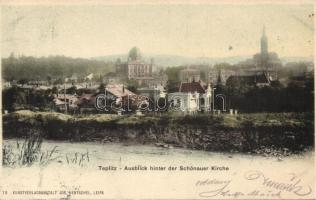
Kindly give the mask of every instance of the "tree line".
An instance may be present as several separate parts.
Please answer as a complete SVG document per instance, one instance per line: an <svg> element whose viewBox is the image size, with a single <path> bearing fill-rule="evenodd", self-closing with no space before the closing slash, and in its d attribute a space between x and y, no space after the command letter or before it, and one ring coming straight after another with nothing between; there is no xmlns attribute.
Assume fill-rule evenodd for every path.
<svg viewBox="0 0 316 200"><path fill-rule="evenodd" d="M15 57L12 53L11 56L7 58L2 58L2 75L4 80L10 81L17 80L15 81L28 80L45 80L50 81L54 79L60 79L72 76L74 74L78 76L78 78L85 76L90 73L94 73L96 75L102 75L114 70L114 63L102 61L79 58L73 58L62 56L56 56L42 57L38 58L30 56L25 56Z"/></svg>
<svg viewBox="0 0 316 200"><path fill-rule="evenodd" d="M308 77L304 76L299 78L291 78L286 86L282 84L278 81L272 82L270 86L259 87L255 86L240 86L237 84L232 84L227 86L223 85L216 85L215 95L220 94L224 94L226 97L226 103L227 109L237 109L243 112L310 112L314 111L314 77L310 76ZM222 105L220 99L216 99L216 104L219 110Z"/></svg>

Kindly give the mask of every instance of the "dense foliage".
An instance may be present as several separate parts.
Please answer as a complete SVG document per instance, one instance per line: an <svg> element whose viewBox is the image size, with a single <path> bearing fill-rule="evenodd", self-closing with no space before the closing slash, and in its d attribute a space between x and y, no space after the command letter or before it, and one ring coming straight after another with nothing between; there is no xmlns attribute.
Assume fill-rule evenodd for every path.
<svg viewBox="0 0 316 200"><path fill-rule="evenodd" d="M276 82L270 85L272 86L258 87L250 87L238 86L238 84L233 84L230 86L226 86L220 85L216 86L215 94L224 94L226 97L227 109L237 109L243 112L306 112L314 110L314 77L301 77L300 80L291 79L287 86L283 86L280 82ZM218 110L222 105L220 99L216 99L215 105L217 105Z"/></svg>
<svg viewBox="0 0 316 200"><path fill-rule="evenodd" d="M20 88L16 87L12 87L12 88L2 90L3 109L11 112L12 111L22 109L32 109L37 108L43 110L52 108L53 102L53 98L52 94L54 93L54 90L50 90L50 89L45 91L41 90L27 90Z"/></svg>
<svg viewBox="0 0 316 200"><path fill-rule="evenodd" d="M83 77L90 73L94 73L95 75L104 74L114 69L114 63L107 63L103 61L91 60L90 59L72 58L61 56L54 56L37 58L29 56L14 57L12 54L9 58L2 58L2 75L5 80L10 81L15 80L19 81L28 80L45 80L49 81L53 79L57 79L62 78L69 77L75 74L79 77L77 78Z"/></svg>

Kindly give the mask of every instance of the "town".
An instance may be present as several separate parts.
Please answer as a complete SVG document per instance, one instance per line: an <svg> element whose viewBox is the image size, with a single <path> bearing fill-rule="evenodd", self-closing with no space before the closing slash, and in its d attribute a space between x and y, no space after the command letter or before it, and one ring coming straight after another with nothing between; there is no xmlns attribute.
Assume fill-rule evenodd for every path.
<svg viewBox="0 0 316 200"><path fill-rule="evenodd" d="M127 59L123 61L119 58L109 66L110 70L100 70L108 67L94 61L84 61L98 65L90 70L79 66L74 66L66 73L53 65L54 70L47 68L47 77L36 75L37 71L28 73L24 66L28 62L46 68L39 63L53 63L61 64L54 60L43 62L43 60L30 57L16 57L12 54L9 58L3 59L3 113L26 109L36 111L60 112L73 115L100 113L119 114L117 115L132 114L143 115L150 112L152 113L173 112L184 114L213 113L219 114L223 113L236 114L240 112L277 112L306 111L311 110L313 106L313 96L314 66L313 62L289 62L284 64L275 52L270 52L268 48L268 39L264 26L263 28L260 43L260 52L255 54L252 58L234 64L224 63L178 66L165 68L155 64L154 59L144 59L139 48L134 47L128 52ZM66 66L70 61L65 58L59 58Z"/></svg>
<svg viewBox="0 0 316 200"><path fill-rule="evenodd" d="M315 199L315 105L314 67L315 63L315 5L308 0L296 2L288 1L223 1L131 1L57 1L47 0L43 2L26 0L20 1L0 2L1 34L1 138L2 154L0 194L3 199L187 199L216 198L235 199L242 196L251 199ZM285 191L288 184L296 188L292 191Z"/></svg>

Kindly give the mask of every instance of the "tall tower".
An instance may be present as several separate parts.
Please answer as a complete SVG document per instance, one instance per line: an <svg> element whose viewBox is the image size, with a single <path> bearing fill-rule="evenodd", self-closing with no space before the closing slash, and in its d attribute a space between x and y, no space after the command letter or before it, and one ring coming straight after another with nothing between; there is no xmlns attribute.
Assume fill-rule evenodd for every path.
<svg viewBox="0 0 316 200"><path fill-rule="evenodd" d="M263 30L261 40L261 54L263 55L267 55L268 53L268 41L265 31L265 26L263 26Z"/></svg>

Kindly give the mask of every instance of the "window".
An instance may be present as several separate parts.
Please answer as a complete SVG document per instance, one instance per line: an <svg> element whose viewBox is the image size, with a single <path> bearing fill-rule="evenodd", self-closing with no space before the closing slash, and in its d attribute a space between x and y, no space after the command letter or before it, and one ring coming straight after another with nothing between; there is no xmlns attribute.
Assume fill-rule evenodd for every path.
<svg viewBox="0 0 316 200"><path fill-rule="evenodd" d="M204 98L200 98L200 105L203 106L205 105L205 99Z"/></svg>

